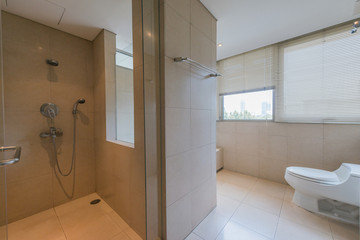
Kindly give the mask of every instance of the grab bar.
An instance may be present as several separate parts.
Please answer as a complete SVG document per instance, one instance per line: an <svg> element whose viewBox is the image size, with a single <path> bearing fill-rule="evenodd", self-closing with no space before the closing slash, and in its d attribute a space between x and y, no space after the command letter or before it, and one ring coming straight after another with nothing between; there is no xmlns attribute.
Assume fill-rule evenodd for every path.
<svg viewBox="0 0 360 240"><path fill-rule="evenodd" d="M174 57L174 62L186 62L196 67L206 71L210 73L209 77L215 77L222 76L222 75L214 70L203 65L195 61L190 58L186 57L176 57L175 59Z"/></svg>
<svg viewBox="0 0 360 240"><path fill-rule="evenodd" d="M18 162L20 160L21 152L21 147L19 146L10 146L8 147L0 147L0 152L3 152L11 150L15 150L15 153L13 158L2 160L0 160L0 166L13 164Z"/></svg>

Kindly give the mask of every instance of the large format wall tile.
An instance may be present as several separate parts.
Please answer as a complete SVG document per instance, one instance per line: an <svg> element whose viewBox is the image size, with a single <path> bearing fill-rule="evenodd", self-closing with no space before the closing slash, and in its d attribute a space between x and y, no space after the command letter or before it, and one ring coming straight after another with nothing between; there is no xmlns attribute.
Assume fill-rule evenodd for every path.
<svg viewBox="0 0 360 240"><path fill-rule="evenodd" d="M94 180L94 155L90 153L93 148L93 116L93 94L92 59L92 43L88 41L11 14L3 12L4 86L6 144L11 145L18 145L22 147L22 154L20 162L8 169L8 205L10 221L25 217L69 200L86 195L95 191ZM48 131L50 126L54 126L63 130L63 136L56 139L58 159L63 170L67 172L71 164L73 133L73 116L71 112L74 102L80 98L86 98L86 103L79 106L79 113L77 117L77 132L75 184L73 180L74 172L67 178L62 177L58 178L54 175L55 158L53 146L50 138L44 139L39 137L41 132ZM49 102L57 104L60 109L59 115L52 122L40 114L39 110L41 105ZM47 58L53 58L60 62L58 67L53 67L46 64ZM67 198L65 191L71 195L74 186L74 197ZM19 58L24 64L19 65Z"/></svg>
<svg viewBox="0 0 360 240"><path fill-rule="evenodd" d="M166 199L167 239L184 239L210 212L216 204L216 78L209 78L209 73L186 63L173 63L173 57L189 57L208 67L215 68L216 54L216 20L198 0L188 0L184 1L172 0L165 0L164 5L165 24L164 41L165 56L163 56L165 71L164 83L165 139L166 171Z"/></svg>
<svg viewBox="0 0 360 240"><path fill-rule="evenodd" d="M357 133L360 131L360 126L356 125L326 124L298 124L267 122L217 122L217 146L223 148L224 152L224 168L246 174L257 176L279 182L285 182L284 177L286 167L291 166L299 166L323 169L332 171L340 167L341 163L353 163L360 164L360 138ZM258 165L256 170L256 165L254 161L254 156L257 156ZM237 129L236 133L231 130Z"/></svg>

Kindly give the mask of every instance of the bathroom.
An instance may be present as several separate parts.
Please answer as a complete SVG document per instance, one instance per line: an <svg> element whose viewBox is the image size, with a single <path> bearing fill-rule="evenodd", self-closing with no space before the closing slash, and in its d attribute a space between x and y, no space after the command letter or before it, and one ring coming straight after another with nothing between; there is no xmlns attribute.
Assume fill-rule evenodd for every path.
<svg viewBox="0 0 360 240"><path fill-rule="evenodd" d="M281 100L287 94L281 91L283 53L298 54L300 47L312 43L312 52L325 48L321 43L352 36L353 42L342 41L340 47L326 53L335 54L342 50L352 57L340 71L331 74L344 76L346 84L335 85L344 97L355 92L346 87L356 82L359 71L356 67L360 40L360 33L351 34L353 23L360 15L360 5L355 1L333 2L323 9L324 0L318 0L314 3L297 3L298 15L283 14L294 6L281 2L259 9L264 2L243 1L218 3L210 0L123 0L119 1L19 0L2 0L1 5L1 75L2 81L1 146L6 165L0 167L0 239L75 239L99 239L103 240L130 239L208 240L217 239L359 239L359 226L309 212L292 202L294 191L284 178L286 167L296 166L334 171L343 163L360 164L359 129L355 116L346 112L342 100L331 106L343 114L337 119L316 115L324 106L309 103L305 119L294 119L283 110L292 108ZM233 119L224 111L231 96L255 93L261 90L269 92L260 103L267 102L265 119ZM295 25L307 13L319 22ZM262 26L265 19L279 16L271 26ZM308 90L324 88L312 84L307 74ZM357 109L356 101L349 100L350 107ZM238 34L230 29L245 26ZM334 9L343 9L342 14L333 14ZM328 17L317 20L319 12ZM290 65L306 64L308 59ZM216 166L216 158L223 161L220 166ZM255 21L261 15L263 21Z"/></svg>

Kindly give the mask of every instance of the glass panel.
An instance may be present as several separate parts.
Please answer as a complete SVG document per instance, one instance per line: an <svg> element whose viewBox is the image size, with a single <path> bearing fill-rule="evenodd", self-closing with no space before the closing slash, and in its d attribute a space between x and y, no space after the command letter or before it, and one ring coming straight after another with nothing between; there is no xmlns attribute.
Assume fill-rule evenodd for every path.
<svg viewBox="0 0 360 240"><path fill-rule="evenodd" d="M6 192L5 171L5 167L0 167L0 240L6 240L7 238L7 222L6 201ZM1 5L0 7L0 146L4 146L4 133L3 128L4 130L3 117L3 73L2 48L2 37L1 35L2 31L1 18Z"/></svg>
<svg viewBox="0 0 360 240"><path fill-rule="evenodd" d="M273 89L267 90L232 94L223 96L223 119L226 120L273 120Z"/></svg>

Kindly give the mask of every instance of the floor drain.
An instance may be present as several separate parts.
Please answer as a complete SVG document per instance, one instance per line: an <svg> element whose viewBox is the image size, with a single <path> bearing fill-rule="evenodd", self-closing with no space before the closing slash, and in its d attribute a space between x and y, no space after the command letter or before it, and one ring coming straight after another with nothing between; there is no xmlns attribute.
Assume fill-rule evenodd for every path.
<svg viewBox="0 0 360 240"><path fill-rule="evenodd" d="M102 200L98 199L94 199L96 200L93 200L89 203L92 205L97 204Z"/></svg>

